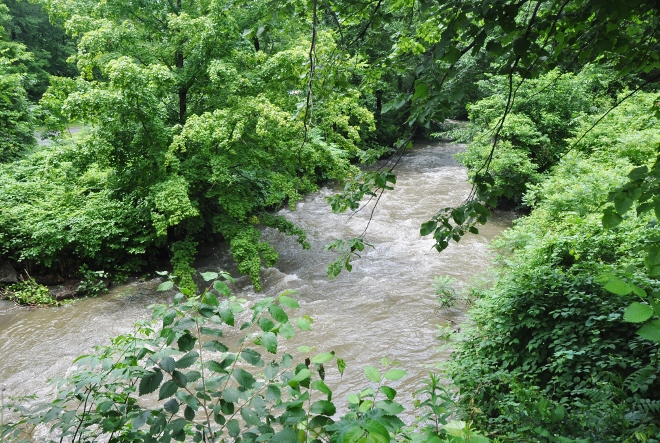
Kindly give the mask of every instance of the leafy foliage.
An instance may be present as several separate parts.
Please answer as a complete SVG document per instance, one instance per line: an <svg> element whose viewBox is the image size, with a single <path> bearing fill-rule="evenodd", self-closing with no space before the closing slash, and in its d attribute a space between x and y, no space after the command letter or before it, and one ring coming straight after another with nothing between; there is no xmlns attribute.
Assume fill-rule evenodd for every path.
<svg viewBox="0 0 660 443"><path fill-rule="evenodd" d="M600 441L624 441L634 435L656 436L660 422L653 406L658 402L656 380L658 342L653 336L655 316L653 295L659 290L657 278L648 274L643 251L657 240L657 226L651 214L623 218L613 230L601 223L603 206L608 204L610 192L626 182L628 173L641 163L654 160L645 144L632 141L652 136L645 102L653 97L642 94L638 103L629 103L609 116L611 123L584 137L584 142L566 154L542 182L530 186L523 200L534 210L522 219L495 244L499 253L497 278L473 314L474 326L456 354L451 369L453 380L460 387L467 415L474 406L486 413L482 425L501 436L559 442L558 437L591 438ZM649 325L640 331L639 324ZM630 123L623 128L622 119Z"/></svg>
<svg viewBox="0 0 660 443"><path fill-rule="evenodd" d="M489 442L475 431L469 423L451 420L453 401L437 376L432 375L427 386L416 393L416 407L421 416L413 426L406 426L399 416L405 409L396 399L398 392L387 384L403 379L407 373L385 357L381 362L383 369L366 365L364 373L370 385L358 393L348 395L341 417L329 386L325 383L326 365L335 360L340 375L347 364L332 351L310 354L312 348L302 347L298 351L307 357L295 357L282 351L281 340L293 337L302 317L294 318L291 312L301 306L288 293L261 299L246 309L246 301L230 295L225 281L232 278L225 273L208 272L200 274L209 286L197 295L183 287L174 297L173 303L153 306L152 322L140 322L133 333L114 338L110 345L98 348L96 353L79 357L75 362L76 367L66 379L56 380L57 394L54 400L31 409L13 402L5 406L19 415L16 420L1 424L1 437L12 442L20 441L20 432L26 425L47 424L51 431L42 441L96 441L104 439L115 442L198 441L285 442L299 441L366 442ZM171 279L159 285L162 291L176 287Z"/></svg>

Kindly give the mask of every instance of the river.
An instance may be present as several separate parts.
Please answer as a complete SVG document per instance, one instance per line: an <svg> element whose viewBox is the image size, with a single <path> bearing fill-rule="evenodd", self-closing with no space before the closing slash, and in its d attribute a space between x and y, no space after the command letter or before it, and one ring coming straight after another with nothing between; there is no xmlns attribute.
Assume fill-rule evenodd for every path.
<svg viewBox="0 0 660 443"><path fill-rule="evenodd" d="M353 214L333 214L324 198L334 192L326 187L299 202L295 211L285 209L280 212L308 232L312 250L302 250L294 240L269 229L263 235L281 253L278 265L262 271L264 291L256 294L245 277L239 278L233 288L234 293L249 300L276 295L287 289L295 290L301 306L300 313L314 318L313 329L286 345L291 352L301 343L317 346L318 352L333 350L348 363L341 382L336 370L327 370L329 384L334 387L336 400L367 385L362 370L364 365L378 366L382 357L400 361L408 375L394 386L407 397L419 387L419 383L448 352L439 349L435 326L450 320L460 322L464 312L459 308L438 311L432 286L434 276L448 275L464 284L483 272L489 264L488 242L511 224L513 213L498 214L476 235L469 235L439 255L432 247L433 239L420 237L419 228L438 208L460 204L469 193L465 169L455 162L452 156L462 148L456 145L437 143L417 146L402 159L396 170L398 180L395 189L384 194L373 214L365 240L375 247L366 249L353 263L353 272L343 272L331 282L326 275L325 266L335 258L334 253L323 251L323 246L335 239L360 235L371 217L371 206ZM130 331L136 320L150 316L145 307L167 296L155 291L158 280L118 286L102 297L79 300L61 307L32 309L11 307L7 304L0 305L0 388L5 387L9 395L46 394L51 390L46 380L65 374L76 356L90 351L94 345L107 344L109 337ZM218 245L197 264L200 271L225 269L235 273L225 247Z"/></svg>

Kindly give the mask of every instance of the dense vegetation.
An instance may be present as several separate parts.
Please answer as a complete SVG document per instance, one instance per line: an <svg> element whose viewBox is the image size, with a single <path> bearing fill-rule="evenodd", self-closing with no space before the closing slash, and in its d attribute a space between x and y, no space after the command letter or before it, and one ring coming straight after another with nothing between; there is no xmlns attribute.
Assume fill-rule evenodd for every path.
<svg viewBox="0 0 660 443"><path fill-rule="evenodd" d="M82 262L121 277L167 258L173 263L172 280L161 287L181 289L172 305L155 307L153 324L142 324L136 334L118 338L99 355L83 357L55 401L39 412L24 411L26 420L3 426L4 437L18 438L27 424L48 423L72 441L190 441L477 442L490 440L559 442L660 441L660 285L660 247L657 221L660 216L658 5L644 0L623 3L582 0L524 2L444 0L283 2L42 0L37 5L4 0L0 12L0 259L31 272L76 274ZM372 386L349 398L342 416L322 378L333 353L311 354L308 363L293 366L288 355L266 366L261 352L277 352L277 339L310 327L308 318L291 319L284 309L298 306L286 295L255 304L237 352L221 340L220 325L233 328L236 314L245 309L216 274L203 277L216 282L195 296L192 265L199 242L221 239L229 243L239 271L248 275L258 290L261 265L276 263L278 253L260 238L260 225L277 228L307 245L304 231L273 213L328 180L346 180L345 192L329 200L334 210L357 209L364 196L377 196L396 182L392 167L413 138L442 130L446 118L468 116L471 124L451 132L469 143L460 156L475 186L472 197L458 207L442 209L421 227L421 235L433 235L439 252L479 226L496 206L520 209L526 215L494 245L498 254L493 284L473 291L479 298L469 326L446 369L457 389L451 396L433 375L410 428L398 416L404 411L385 381L403 377L401 369L364 368ZM335 276L364 245L363 238L335 242L343 255L328 271ZM361 171L355 163L390 156L385 169ZM33 136L36 125L43 127L52 141L40 147ZM137 399L158 390L158 400L146 406ZM72 138L67 129L74 121L84 129ZM61 63L69 54L76 67Z"/></svg>

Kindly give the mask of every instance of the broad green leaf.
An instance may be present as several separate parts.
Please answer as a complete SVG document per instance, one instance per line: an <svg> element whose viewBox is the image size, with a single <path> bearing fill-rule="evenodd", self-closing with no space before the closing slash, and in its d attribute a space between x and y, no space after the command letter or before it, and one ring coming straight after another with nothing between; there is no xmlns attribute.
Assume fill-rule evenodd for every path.
<svg viewBox="0 0 660 443"><path fill-rule="evenodd" d="M327 352L319 354L313 357L312 357L311 361L316 364L321 364L326 363L332 360L333 359L335 354L334 351L329 351L331 352Z"/></svg>
<svg viewBox="0 0 660 443"><path fill-rule="evenodd" d="M349 443L355 443L359 441L367 441L362 439L365 432L360 426L356 425L345 432L344 437L344 442Z"/></svg>
<svg viewBox="0 0 660 443"><path fill-rule="evenodd" d="M364 368L364 372L368 380L369 380L375 383L380 383L381 379L381 375L377 368L376 368L372 366L365 366Z"/></svg>
<svg viewBox="0 0 660 443"><path fill-rule="evenodd" d="M384 376L387 380L393 381L398 380L402 378L407 374L404 370L398 369L391 369L386 372Z"/></svg>
<svg viewBox="0 0 660 443"><path fill-rule="evenodd" d="M311 372L308 368L303 368L290 380L293 382L300 382L311 377Z"/></svg>
<svg viewBox="0 0 660 443"><path fill-rule="evenodd" d="M437 227L437 222L433 221L429 221L422 224L420 230L420 234L421 236L425 236L430 234L434 232Z"/></svg>
<svg viewBox="0 0 660 443"><path fill-rule="evenodd" d="M369 437L375 442L380 443L390 443L391 441L389 431L385 427L385 426L378 421L374 420L367 420L364 426L365 430L369 433Z"/></svg>
<svg viewBox="0 0 660 443"><path fill-rule="evenodd" d="M602 224L605 229L610 229L615 227L621 223L623 219L619 214L615 212L613 208L606 208L603 214L602 220Z"/></svg>
<svg viewBox="0 0 660 443"><path fill-rule="evenodd" d="M330 416L334 415L336 413L336 409L334 405L331 401L321 400L314 402L311 406L310 411L315 414Z"/></svg>
<svg viewBox="0 0 660 443"><path fill-rule="evenodd" d="M169 356L166 356L161 359L160 365L163 370L169 373L171 373L175 368L175 362L173 358Z"/></svg>
<svg viewBox="0 0 660 443"><path fill-rule="evenodd" d="M196 362L198 357L199 357L199 353L195 351L190 351L182 357L177 361L176 360L175 366L176 368L181 369L187 368L191 366Z"/></svg>
<svg viewBox="0 0 660 443"><path fill-rule="evenodd" d="M272 317L277 321L281 323L284 323L288 322L288 316L286 313L280 306L274 304L269 306L268 310Z"/></svg>
<svg viewBox="0 0 660 443"><path fill-rule="evenodd" d="M205 281L210 281L218 278L218 273L214 272L203 272L205 273L200 273L200 274Z"/></svg>
<svg viewBox="0 0 660 443"><path fill-rule="evenodd" d="M217 340L211 340L204 342L202 346L205 349L210 349L219 352L227 352L228 350L227 346Z"/></svg>
<svg viewBox="0 0 660 443"><path fill-rule="evenodd" d="M181 335L177 341L177 346L180 351L185 352L192 350L195 345L196 341L196 337L188 333L184 333L186 334Z"/></svg>
<svg viewBox="0 0 660 443"><path fill-rule="evenodd" d="M165 291L170 290L173 288L174 284L172 281L165 281L158 286L157 291Z"/></svg>
<svg viewBox="0 0 660 443"><path fill-rule="evenodd" d="M275 385L271 384L269 384L266 389L266 400L269 402L276 402L280 400L281 398L281 391L279 387Z"/></svg>
<svg viewBox="0 0 660 443"><path fill-rule="evenodd" d="M638 330L637 334L643 337L643 338L657 342L660 342L660 320L653 320L647 323L646 323Z"/></svg>
<svg viewBox="0 0 660 443"><path fill-rule="evenodd" d="M653 316L653 309L651 306L637 302L634 302L626 308L625 312L623 317L625 321L635 323L640 323L644 322Z"/></svg>
<svg viewBox="0 0 660 443"><path fill-rule="evenodd" d="M171 374L174 381L181 387L185 387L187 384L187 377L182 372L175 370Z"/></svg>
<svg viewBox="0 0 660 443"><path fill-rule="evenodd" d="M148 418L152 415L150 410L146 410L133 419L132 424L132 428L134 429L138 429L147 423Z"/></svg>
<svg viewBox="0 0 660 443"><path fill-rule="evenodd" d="M278 300L283 306L294 309L300 307L299 303L294 299L290 297L283 295L282 295L278 297Z"/></svg>
<svg viewBox="0 0 660 443"><path fill-rule="evenodd" d="M226 283L222 281L216 280L213 284L213 288L220 294L229 297L231 294L230 290Z"/></svg>
<svg viewBox="0 0 660 443"><path fill-rule="evenodd" d="M386 395L386 396L389 400L393 400L394 399L396 395L396 391L393 389L387 386L380 386L379 391L384 394Z"/></svg>
<svg viewBox="0 0 660 443"><path fill-rule="evenodd" d="M296 323L299 329L304 330L311 330L311 323L305 318L298 318L296 321Z"/></svg>
<svg viewBox="0 0 660 443"><path fill-rule="evenodd" d="M251 349L244 349L241 353L241 357L246 361L251 364L259 367L264 366L264 362L261 357L259 353Z"/></svg>
<svg viewBox="0 0 660 443"><path fill-rule="evenodd" d="M261 337L264 348L269 352L273 354L277 353L278 341L277 336L272 332L264 332Z"/></svg>
<svg viewBox="0 0 660 443"><path fill-rule="evenodd" d="M275 434L269 439L270 443L298 443L298 436L296 432L290 427L286 427L286 428L280 431Z"/></svg>
<svg viewBox="0 0 660 443"><path fill-rule="evenodd" d="M465 421L457 420L452 420L445 425L444 428L450 435L457 437L462 437L467 424Z"/></svg>
<svg viewBox="0 0 660 443"><path fill-rule="evenodd" d="M159 394L159 400L163 400L172 396L176 393L179 387L177 383L173 380L169 380L160 387Z"/></svg>
<svg viewBox="0 0 660 443"><path fill-rule="evenodd" d="M232 419L228 421L226 425L230 436L235 438L235 437L239 436L241 431L240 426L238 420L234 419Z"/></svg>
<svg viewBox="0 0 660 443"><path fill-rule="evenodd" d="M255 378L248 372L241 368L235 368L233 374L234 379L243 387L247 389L251 389L256 382Z"/></svg>
<svg viewBox="0 0 660 443"><path fill-rule="evenodd" d="M360 405L358 409L360 411L358 412L364 413L368 411L372 408L374 403L373 402L372 400L364 400Z"/></svg>
<svg viewBox="0 0 660 443"><path fill-rule="evenodd" d="M359 404L360 400L359 396L355 394L348 394L347 399L348 402L352 404Z"/></svg>
<svg viewBox="0 0 660 443"><path fill-rule="evenodd" d="M418 83L415 87L415 91L413 96L412 99L415 100L427 98L429 94L428 86L426 84L422 83Z"/></svg>
<svg viewBox="0 0 660 443"><path fill-rule="evenodd" d="M327 395L329 400L330 400L332 393L332 392L329 387L325 384L323 380L315 380L314 382L313 380L311 387Z"/></svg>
<svg viewBox="0 0 660 443"><path fill-rule="evenodd" d="M160 385L163 379L163 372L159 370L155 370L146 374L141 378L139 386L139 396L145 395L154 392Z"/></svg>
<svg viewBox="0 0 660 443"><path fill-rule="evenodd" d="M295 330L292 324L288 322L280 326L279 330L279 334L284 338L289 339L295 336Z"/></svg>
<svg viewBox="0 0 660 443"><path fill-rule="evenodd" d="M173 399L167 401L163 406L164 410L172 414L176 414L179 410L179 404L178 400L173 398Z"/></svg>
<svg viewBox="0 0 660 443"><path fill-rule="evenodd" d="M629 285L622 280L615 276L611 276L607 284L603 288L617 295L627 295L631 293L632 289Z"/></svg>
<svg viewBox="0 0 660 443"><path fill-rule="evenodd" d="M394 402L390 400L380 401L376 402L375 406L380 409L384 411L389 415L398 415L404 411L404 407L398 403Z"/></svg>

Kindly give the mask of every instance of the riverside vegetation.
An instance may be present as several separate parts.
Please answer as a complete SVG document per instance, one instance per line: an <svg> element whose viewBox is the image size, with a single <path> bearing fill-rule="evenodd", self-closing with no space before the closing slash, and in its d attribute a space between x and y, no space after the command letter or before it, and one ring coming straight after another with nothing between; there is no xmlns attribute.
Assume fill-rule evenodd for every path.
<svg viewBox="0 0 660 443"><path fill-rule="evenodd" d="M33 425L46 424L61 441L322 441L345 442L432 441L660 442L660 360L660 250L657 220L660 215L658 5L647 1L620 3L582 0L520 2L445 0L230 2L219 1L40 1L53 24L35 4L5 0L0 5L0 259L35 273L75 274L99 269L117 279L170 259L178 292L172 305L154 307L155 323L138 325L137 333L117 338L96 354L80 358L73 375L59 383L57 399L35 411L14 400L3 403L3 440L21 440ZM472 197L458 207L440 209L419 231L432 237L439 252L486 221L493 207L517 208L525 215L493 245L497 254L492 282L468 290L474 307L451 360L442 367L455 386L447 389L434 374L419 395L414 424L404 424L395 391L385 383L405 376L387 360L384 369L364 368L371 386L338 405L322 379L333 361L340 373L345 363L331 353L303 349L307 363L278 352L278 340L310 326L308 318L286 314L298 304L287 294L247 307L229 294L222 275L204 274L213 284L196 294L192 265L200 241L226 240L239 269L260 289L260 266L275 264L278 253L260 238L260 226L274 227L308 246L304 231L272 213L327 180L346 181L344 192L329 199L334 210L356 210L364 197L376 198L396 183L395 164L413 138L438 133L468 142L460 158L475 186ZM351 267L351 258L365 248L364 237L334 242L340 258L328 267L331 276ZM245 309L250 314L237 350L220 335ZM458 298L441 277L436 286L445 305ZM439 121L466 116L470 124L445 132ZM37 122L52 136L49 144L38 147L33 136ZM362 171L355 165L389 157L384 169ZM71 139L65 125L75 119L87 129ZM35 38L47 25L56 39ZM76 66L59 63L68 56Z"/></svg>

